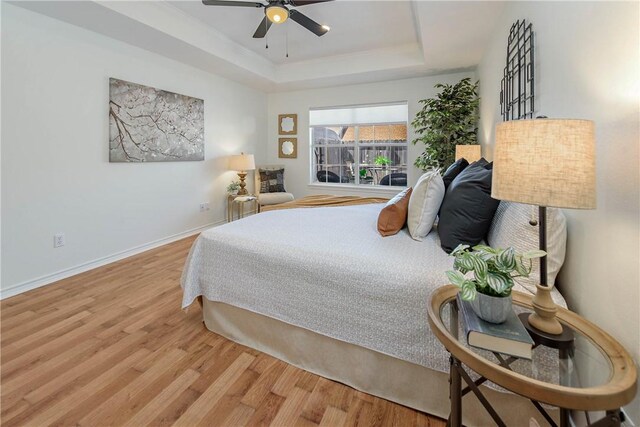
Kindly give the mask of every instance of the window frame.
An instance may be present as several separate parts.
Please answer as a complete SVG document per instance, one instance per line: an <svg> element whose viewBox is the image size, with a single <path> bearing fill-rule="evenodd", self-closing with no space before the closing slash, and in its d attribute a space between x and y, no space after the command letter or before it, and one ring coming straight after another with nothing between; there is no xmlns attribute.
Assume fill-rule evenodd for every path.
<svg viewBox="0 0 640 427"><path fill-rule="evenodd" d="M407 188L408 186L381 185L379 184L360 184L360 173L355 173L355 183L336 183L322 182L317 180L315 174L315 169L317 165L314 162L314 149L319 147L332 148L354 148L354 164L357 171L362 163L360 160L360 148L382 147L386 148L395 147L406 147L408 157L409 141L408 135L409 125L408 121L391 121L389 122L366 123L350 124L335 124L309 125L309 145L310 149L309 162L309 185L317 186L352 187L352 188L377 190L386 189L392 189L399 190ZM360 143L360 127L379 126L388 126L390 125L404 125L407 130L407 137L403 143ZM335 128L338 127L354 127L354 140L353 144L314 144L313 133L313 128ZM409 171L408 162L405 166L407 175Z"/></svg>

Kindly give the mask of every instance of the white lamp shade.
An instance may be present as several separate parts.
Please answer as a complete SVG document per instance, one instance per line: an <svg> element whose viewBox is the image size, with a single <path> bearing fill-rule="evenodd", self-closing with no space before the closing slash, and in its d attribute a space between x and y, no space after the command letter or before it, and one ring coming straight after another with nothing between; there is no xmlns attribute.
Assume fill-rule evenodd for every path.
<svg viewBox="0 0 640 427"><path fill-rule="evenodd" d="M496 135L493 164L492 198L541 206L583 209L594 209L596 205L595 144L595 129L593 121L564 119L535 119L531 120L517 120L500 123L496 127Z"/></svg>
<svg viewBox="0 0 640 427"><path fill-rule="evenodd" d="M481 149L481 145L456 145L455 160L462 158L466 160L470 163L474 162L482 158Z"/></svg>
<svg viewBox="0 0 640 427"><path fill-rule="evenodd" d="M229 158L229 169L237 171L246 171L255 169L255 165L254 156L251 154L242 154L238 155L234 155Z"/></svg>

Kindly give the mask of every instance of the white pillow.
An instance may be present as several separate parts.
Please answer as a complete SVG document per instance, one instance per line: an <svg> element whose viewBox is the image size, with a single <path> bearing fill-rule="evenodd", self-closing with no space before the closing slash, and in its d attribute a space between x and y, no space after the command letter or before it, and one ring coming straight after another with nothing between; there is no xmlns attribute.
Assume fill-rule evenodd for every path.
<svg viewBox="0 0 640 427"><path fill-rule="evenodd" d="M410 235L414 239L420 241L429 233L432 228L441 205L445 194L445 186L439 171L435 170L423 174L413 188L408 207L407 224Z"/></svg>
<svg viewBox="0 0 640 427"><path fill-rule="evenodd" d="M538 207L530 205L502 201L497 209L486 240L490 246L502 248L513 247L519 252L539 249L539 226L529 224L532 217L538 222ZM567 234L566 219L562 211L557 208L547 208L547 279L549 285L553 285L565 259ZM536 293L536 286L540 281L539 260L533 260L533 266L532 271L528 278L517 278L516 282L532 293Z"/></svg>

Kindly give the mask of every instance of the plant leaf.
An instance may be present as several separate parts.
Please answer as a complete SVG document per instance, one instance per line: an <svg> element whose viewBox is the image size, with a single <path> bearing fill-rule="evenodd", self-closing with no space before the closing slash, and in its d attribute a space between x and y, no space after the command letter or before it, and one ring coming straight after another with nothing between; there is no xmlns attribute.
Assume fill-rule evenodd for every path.
<svg viewBox="0 0 640 427"><path fill-rule="evenodd" d="M459 287L462 287L465 281L467 280L465 276L461 272L453 270L451 270L446 272L446 274L448 278L451 283L452 284Z"/></svg>
<svg viewBox="0 0 640 427"><path fill-rule="evenodd" d="M476 252L473 252L465 254L470 260L472 264L474 273L484 276L487 272L488 268L487 264L480 254Z"/></svg>
<svg viewBox="0 0 640 427"><path fill-rule="evenodd" d="M513 280L510 276L500 272L489 271L487 274L487 283L489 287L499 294L504 294L508 292L513 286Z"/></svg>
<svg viewBox="0 0 640 427"><path fill-rule="evenodd" d="M498 253L494 260L495 265L498 270L504 273L508 273L512 271L515 267L515 250L511 247L507 249Z"/></svg>
<svg viewBox="0 0 640 427"><path fill-rule="evenodd" d="M470 254L470 253L466 252L459 257L460 263L460 265L469 271L473 270L474 268L474 263Z"/></svg>
<svg viewBox="0 0 640 427"><path fill-rule="evenodd" d="M468 245L463 244L459 244L451 253L452 256L456 256L462 253L467 250L470 246Z"/></svg>
<svg viewBox="0 0 640 427"><path fill-rule="evenodd" d="M475 300L477 292L475 285L472 281L469 280L465 281L465 282L460 289L461 298L466 301L470 301Z"/></svg>
<svg viewBox="0 0 640 427"><path fill-rule="evenodd" d="M465 274L470 270L468 270L461 265L459 256L458 258L457 256L456 259L454 261L454 269L455 269L463 273L464 274Z"/></svg>
<svg viewBox="0 0 640 427"><path fill-rule="evenodd" d="M518 274L527 278L530 273L532 268L532 263L530 259L528 261L529 263L528 268L525 264L525 260L522 256L518 256L516 259L516 264L515 268Z"/></svg>
<svg viewBox="0 0 640 427"><path fill-rule="evenodd" d="M544 257L544 256L548 254L544 251L542 250L533 250L525 252L521 255L526 259L531 259Z"/></svg>

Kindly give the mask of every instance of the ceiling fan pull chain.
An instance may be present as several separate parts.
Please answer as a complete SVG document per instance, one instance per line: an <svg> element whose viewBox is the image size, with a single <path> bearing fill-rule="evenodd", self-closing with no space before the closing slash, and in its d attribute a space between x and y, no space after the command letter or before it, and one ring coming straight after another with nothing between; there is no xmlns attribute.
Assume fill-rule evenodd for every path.
<svg viewBox="0 0 640 427"><path fill-rule="evenodd" d="M268 22L265 18L264 22L265 24L265 49L267 49L269 48L268 43L268 31L269 27Z"/></svg>
<svg viewBox="0 0 640 427"><path fill-rule="evenodd" d="M288 26L289 26L287 23L286 30L286 58L290 57L289 56L288 45Z"/></svg>

